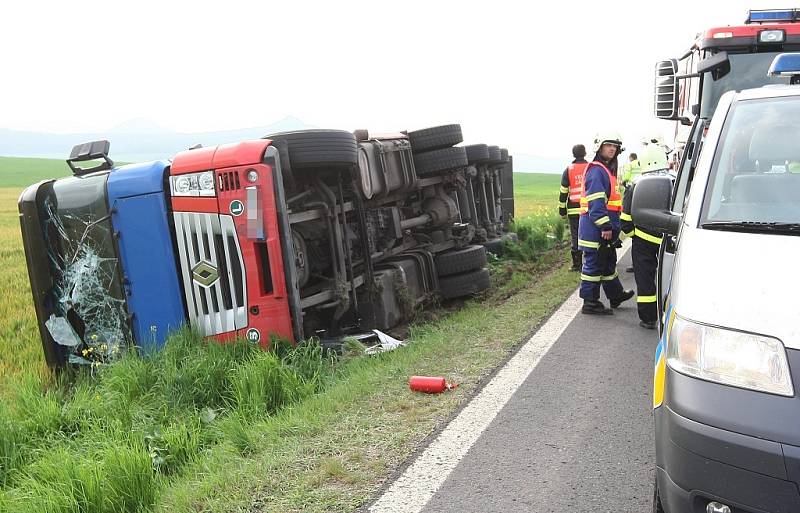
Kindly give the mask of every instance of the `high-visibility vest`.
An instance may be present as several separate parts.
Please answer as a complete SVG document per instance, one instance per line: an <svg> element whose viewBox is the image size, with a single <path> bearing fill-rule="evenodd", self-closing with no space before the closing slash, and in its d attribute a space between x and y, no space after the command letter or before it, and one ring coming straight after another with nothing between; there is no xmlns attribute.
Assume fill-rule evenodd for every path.
<svg viewBox="0 0 800 513"><path fill-rule="evenodd" d="M608 211L612 211L621 212L622 208L622 198L618 189L616 178L605 165L597 161L590 163L592 164L600 166L608 175L610 182L610 195L607 199L606 207ZM589 201L586 196L585 189L585 179L584 181L580 201L580 206L581 214L585 214L588 213L588 205Z"/></svg>
<svg viewBox="0 0 800 513"><path fill-rule="evenodd" d="M568 166L569 189L569 201L575 203L579 203L583 192L583 184L585 171L588 166L588 163L573 163Z"/></svg>

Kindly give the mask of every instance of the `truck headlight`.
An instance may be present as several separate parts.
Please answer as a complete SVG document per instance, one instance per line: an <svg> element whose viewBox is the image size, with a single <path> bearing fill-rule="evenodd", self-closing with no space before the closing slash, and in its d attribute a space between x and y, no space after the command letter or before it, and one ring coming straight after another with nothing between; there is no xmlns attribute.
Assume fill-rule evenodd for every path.
<svg viewBox="0 0 800 513"><path fill-rule="evenodd" d="M213 171L205 171L197 173L192 173L170 177L171 191L173 196L215 196L215 179Z"/></svg>
<svg viewBox="0 0 800 513"><path fill-rule="evenodd" d="M774 338L704 325L675 316L668 336L667 363L675 371L701 379L737 387L786 396L793 396L793 388L784 346L780 341Z"/></svg>

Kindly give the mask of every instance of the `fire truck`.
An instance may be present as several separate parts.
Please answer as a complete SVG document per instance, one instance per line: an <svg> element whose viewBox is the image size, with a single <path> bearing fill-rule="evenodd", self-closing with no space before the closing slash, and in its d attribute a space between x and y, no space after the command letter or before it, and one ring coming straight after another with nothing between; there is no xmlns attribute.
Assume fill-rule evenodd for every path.
<svg viewBox="0 0 800 513"><path fill-rule="evenodd" d="M19 199L20 220L33 298L46 361L50 367L107 362L132 344L145 353L161 348L169 334L187 324L205 336L225 342L240 337L267 348L274 336L296 342L314 336L330 340L371 329L388 330L409 318L416 307L437 296L447 299L475 294L490 287L485 246L496 248L513 218L513 165L507 150L485 144L458 146L463 140L460 125L447 125L404 133L372 134L367 131L315 130L271 134L262 139L182 151L171 160L116 166L109 156L109 142L97 141L76 146L67 161L74 175L29 186Z"/></svg>
<svg viewBox="0 0 800 513"><path fill-rule="evenodd" d="M679 57L657 62L655 69L654 114L660 119L675 121L675 148L686 148L695 140L691 137L698 131L691 129L697 121L702 129L706 128L721 96L728 91L759 87L770 83L781 84L788 83L789 77L768 76L768 69L773 60L779 53L800 50L800 9L782 9L778 10L750 10L743 25L711 28L699 34L690 48Z"/></svg>

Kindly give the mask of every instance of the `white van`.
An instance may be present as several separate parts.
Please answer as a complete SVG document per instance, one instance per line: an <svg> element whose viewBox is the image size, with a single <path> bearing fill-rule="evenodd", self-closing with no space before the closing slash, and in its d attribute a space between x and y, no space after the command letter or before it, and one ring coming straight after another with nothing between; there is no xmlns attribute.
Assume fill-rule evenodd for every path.
<svg viewBox="0 0 800 513"><path fill-rule="evenodd" d="M662 322L661 338L657 349L653 397L657 464L653 511L704 513L800 512L800 399L793 376L800 378L800 85L783 85L726 93L720 101L704 139L698 133L703 149L689 176L679 176L674 193L668 177L643 177L636 187L633 202L634 223L665 232L675 258L661 261L660 285ZM771 72L795 75L792 83L800 81L800 54L783 54L776 57Z"/></svg>

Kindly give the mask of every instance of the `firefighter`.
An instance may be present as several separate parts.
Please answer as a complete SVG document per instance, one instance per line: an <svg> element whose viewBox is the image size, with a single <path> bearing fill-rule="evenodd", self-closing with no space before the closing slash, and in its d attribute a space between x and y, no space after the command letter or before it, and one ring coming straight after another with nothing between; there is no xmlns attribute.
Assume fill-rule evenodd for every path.
<svg viewBox="0 0 800 513"><path fill-rule="evenodd" d="M623 172L621 181L623 188L625 188L632 183L633 179L641 173L641 164L636 153L632 152L629 155L629 162L623 166Z"/></svg>
<svg viewBox="0 0 800 513"><path fill-rule="evenodd" d="M639 179L637 178L630 187L626 189L623 201L623 209L620 216L622 229L628 236L632 237L632 256L633 268L637 289L637 304L640 326L647 329L655 329L657 320L657 302L656 277L658 262L658 253L663 234L645 229L637 225L631 215L631 207L633 192ZM655 146L646 151L643 157L642 176L668 172L668 163L666 154L663 149Z"/></svg>
<svg viewBox="0 0 800 513"><path fill-rule="evenodd" d="M633 297L634 291L624 289L618 277L616 266L616 247L619 247L619 235L621 228L619 215L622 208L622 199L618 190L616 177L617 167L617 157L622 150L622 139L616 132L598 136L595 140L595 156L593 162L588 165L584 176L583 191L580 201L579 240L579 247L583 252L583 266L581 277L580 297L584 300L582 312L586 314L595 314L608 315L614 313L600 301L600 288L604 290L612 308L616 308L623 302Z"/></svg>
<svg viewBox="0 0 800 513"><path fill-rule="evenodd" d="M578 246L578 228L580 213L580 201L583 183L583 175L588 164L585 159L586 153L585 145L578 144L572 147L573 162L564 170L562 175L559 199L559 213L561 217L568 219L571 238L571 250L572 264L571 271L581 271L582 265L582 253Z"/></svg>

